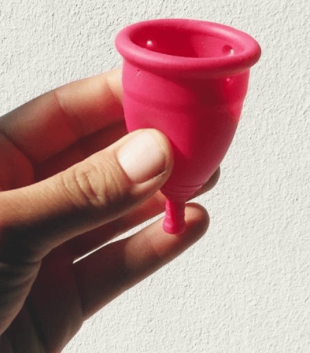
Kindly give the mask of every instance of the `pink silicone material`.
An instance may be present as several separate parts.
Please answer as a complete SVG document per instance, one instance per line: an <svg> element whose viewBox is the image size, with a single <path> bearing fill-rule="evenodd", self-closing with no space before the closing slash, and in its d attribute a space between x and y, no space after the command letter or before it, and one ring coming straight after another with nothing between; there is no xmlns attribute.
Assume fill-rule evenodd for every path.
<svg viewBox="0 0 310 353"><path fill-rule="evenodd" d="M182 202L171 201L171 200L167 198L166 203L166 214L163 225L166 232L173 234L178 234L182 233L185 229L185 222L184 218L185 212L185 202L181 201Z"/></svg>
<svg viewBox="0 0 310 353"><path fill-rule="evenodd" d="M184 207L186 200L206 182L217 168L227 151L236 131L248 85L250 67L258 61L261 51L257 42L250 36L238 30L222 25L209 22L181 19L164 19L140 22L124 28L116 37L116 47L124 58L123 69L124 111L128 131L144 128L156 128L165 134L171 142L174 153L174 168L170 178L161 190L167 199L164 230L169 233L180 233L185 229L184 216Z"/></svg>

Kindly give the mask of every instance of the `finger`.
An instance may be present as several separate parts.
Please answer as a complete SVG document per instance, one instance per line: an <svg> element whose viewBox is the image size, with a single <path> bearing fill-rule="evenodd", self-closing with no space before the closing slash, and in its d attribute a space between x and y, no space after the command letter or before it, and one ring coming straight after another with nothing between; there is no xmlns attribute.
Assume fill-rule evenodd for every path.
<svg viewBox="0 0 310 353"><path fill-rule="evenodd" d="M43 161L55 154L63 150L83 137L90 135L102 129L123 119L122 96L122 91L120 75L120 70L115 70L105 74L71 83L47 93L31 101L2 117L0 121L0 132L4 135L24 154L35 164Z"/></svg>
<svg viewBox="0 0 310 353"><path fill-rule="evenodd" d="M1 238L0 259L5 258L9 261L37 261L47 254L50 250L77 235L90 230L118 218L151 196L165 183L171 172L173 163L171 147L166 137L158 131L149 129L137 131L128 135L108 148L95 154L84 161L51 178L21 189L4 192L0 194L0 213L2 217L0 224Z"/></svg>
<svg viewBox="0 0 310 353"><path fill-rule="evenodd" d="M100 247L105 244L105 243L158 215L164 211L166 198L161 192L156 192L152 197L128 212L123 216L114 221L72 239L66 243L66 248L71 254L73 259L76 260L81 257ZM192 199L209 191L216 185L220 175L220 167L216 171L198 192L193 195L190 199Z"/></svg>
<svg viewBox="0 0 310 353"><path fill-rule="evenodd" d="M104 247L78 262L74 264L74 271L77 284L80 294L85 320L110 301L166 264L179 255L198 240L206 231L209 223L208 215L202 207L195 204L191 204L186 207L186 231L181 235L176 235L166 234L162 229L162 220L160 220L131 237L112 243Z"/></svg>
<svg viewBox="0 0 310 353"><path fill-rule="evenodd" d="M91 135L81 139L66 149L37 165L34 171L34 180L37 182L52 176L82 161L97 152L106 148L127 134L126 126L124 121L121 121L105 129L99 131Z"/></svg>
<svg viewBox="0 0 310 353"><path fill-rule="evenodd" d="M121 217L100 227L80 235L63 244L71 256L70 257L74 261L97 249L106 243L159 214L164 211L164 196L159 192L154 196L137 206Z"/></svg>
<svg viewBox="0 0 310 353"><path fill-rule="evenodd" d="M209 191L214 188L218 181L220 177L221 171L219 166L216 170L206 183L198 190L197 191L192 197L193 198L197 197Z"/></svg>

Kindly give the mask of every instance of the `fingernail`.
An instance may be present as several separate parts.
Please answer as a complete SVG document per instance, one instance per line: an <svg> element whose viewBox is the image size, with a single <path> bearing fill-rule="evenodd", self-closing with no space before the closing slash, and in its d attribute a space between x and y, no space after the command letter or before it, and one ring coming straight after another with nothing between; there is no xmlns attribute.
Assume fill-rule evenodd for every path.
<svg viewBox="0 0 310 353"><path fill-rule="evenodd" d="M142 183L160 174L165 170L166 160L166 154L163 146L160 142L160 136L156 137L154 132L144 131L136 135L123 146L118 153L119 162L129 179L134 183Z"/></svg>

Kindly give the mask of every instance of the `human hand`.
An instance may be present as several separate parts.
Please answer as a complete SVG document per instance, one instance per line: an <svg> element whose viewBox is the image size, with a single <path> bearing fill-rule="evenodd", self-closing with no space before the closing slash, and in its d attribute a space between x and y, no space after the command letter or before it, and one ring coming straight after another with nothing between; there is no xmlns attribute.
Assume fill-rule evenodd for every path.
<svg viewBox="0 0 310 353"><path fill-rule="evenodd" d="M116 70L106 74L65 85L34 100L0 118L0 340L0 352L60 352L79 329L84 321L110 301L158 269L184 251L204 234L208 226L208 216L203 207L193 204L186 207L186 231L181 235L166 235L162 229L162 219L130 237L104 245L114 238L164 210L164 196L158 191L168 178L173 166L173 158L168 140L157 130L147 130L126 134L123 116L120 71ZM208 191L216 182L219 176L219 169L200 191ZM102 248L83 258L79 258L100 247Z"/></svg>

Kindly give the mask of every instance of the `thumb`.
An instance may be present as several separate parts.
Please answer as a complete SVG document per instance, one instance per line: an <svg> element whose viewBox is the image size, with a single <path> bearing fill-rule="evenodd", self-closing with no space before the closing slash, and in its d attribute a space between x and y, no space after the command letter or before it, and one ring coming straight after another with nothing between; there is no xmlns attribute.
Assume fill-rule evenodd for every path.
<svg viewBox="0 0 310 353"><path fill-rule="evenodd" d="M170 145L166 137L156 130L149 129L137 131L126 136L106 149L95 154L85 160L50 178L27 187L0 193L0 212L2 216L0 223L0 259L14 256L15 261L35 261L40 259L54 247L77 235L97 227L117 218L155 193L167 181L172 169L172 153Z"/></svg>

